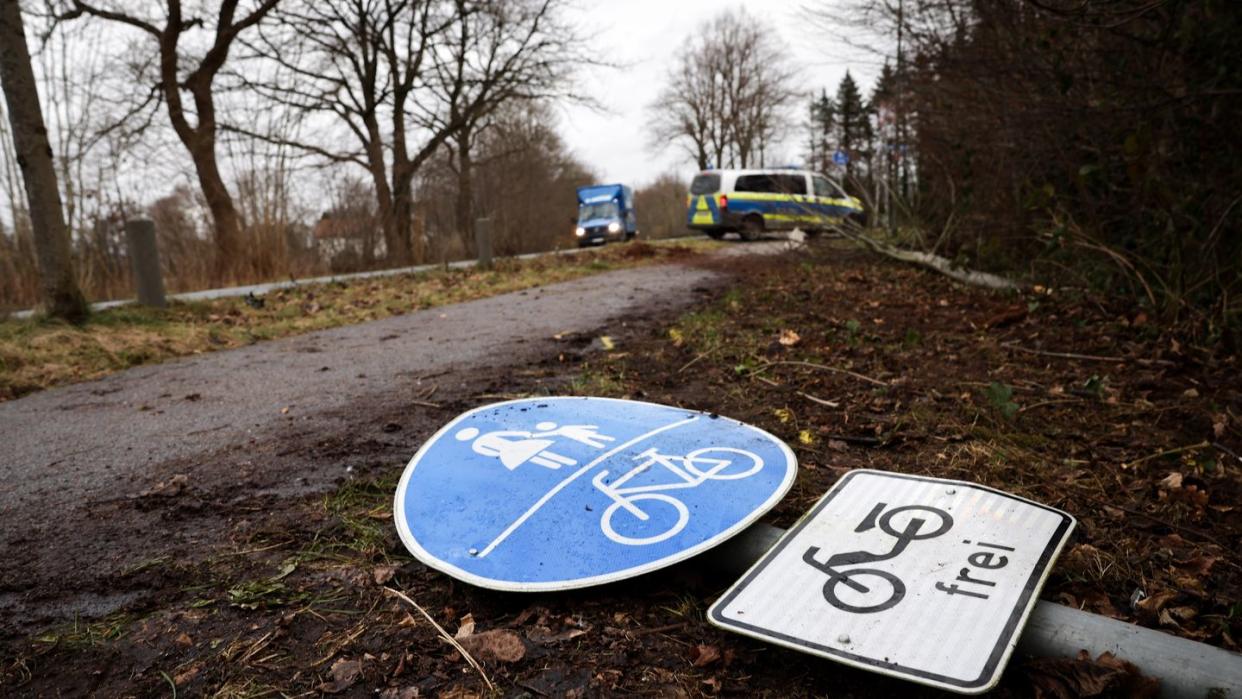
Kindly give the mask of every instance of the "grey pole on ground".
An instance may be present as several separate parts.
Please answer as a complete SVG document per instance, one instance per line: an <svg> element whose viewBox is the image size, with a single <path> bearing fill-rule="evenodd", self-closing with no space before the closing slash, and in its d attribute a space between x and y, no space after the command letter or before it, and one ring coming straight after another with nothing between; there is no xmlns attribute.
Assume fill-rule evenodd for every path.
<svg viewBox="0 0 1242 699"><path fill-rule="evenodd" d="M156 240L155 224L150 220L130 220L124 225L138 303L143 305L162 308L167 306Z"/></svg>
<svg viewBox="0 0 1242 699"><path fill-rule="evenodd" d="M478 266L483 269L490 269L492 265L492 248L491 231L492 223L489 218L478 218L475 224L475 233L476 245L478 253Z"/></svg>
<svg viewBox="0 0 1242 699"><path fill-rule="evenodd" d="M1242 655L1154 630L1047 601L1039 601L1031 614L1019 640L1017 651L1036 657L1075 657L1084 649L1093 659L1106 652L1135 665L1146 676L1157 678L1161 681L1161 696L1179 699L1221 699L1242 698ZM740 575L766 554L786 532L782 529L764 524L756 524L708 554L708 562L720 569Z"/></svg>

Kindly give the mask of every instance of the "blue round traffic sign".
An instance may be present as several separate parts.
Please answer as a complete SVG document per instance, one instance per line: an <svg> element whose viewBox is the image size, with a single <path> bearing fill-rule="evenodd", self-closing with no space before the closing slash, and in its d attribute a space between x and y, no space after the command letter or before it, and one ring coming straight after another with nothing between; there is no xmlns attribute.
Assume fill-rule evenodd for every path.
<svg viewBox="0 0 1242 699"><path fill-rule="evenodd" d="M530 398L489 405L463 413L435 434L410 461L397 488L394 506L396 526L405 545L420 561L454 577L482 587L516 591L560 590L611 582L667 566L709 549L742 530L777 503L790 488L796 473L796 458L784 442L757 428L725 417L643 402L591 397Z"/></svg>

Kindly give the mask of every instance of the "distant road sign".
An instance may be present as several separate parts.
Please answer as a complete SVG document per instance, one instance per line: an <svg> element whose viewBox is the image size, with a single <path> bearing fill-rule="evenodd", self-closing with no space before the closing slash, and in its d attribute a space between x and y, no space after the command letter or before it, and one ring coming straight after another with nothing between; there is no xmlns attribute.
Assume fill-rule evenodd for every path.
<svg viewBox="0 0 1242 699"><path fill-rule="evenodd" d="M842 166L846 165L851 161L848 153L842 150L836 150L833 154L832 159L834 164Z"/></svg>
<svg viewBox="0 0 1242 699"><path fill-rule="evenodd" d="M429 440L411 460L398 486L394 506L396 525L404 544L419 560L454 577L487 588L518 591L569 589L624 579L666 566L713 547L746 527L779 501L796 477L796 458L784 443L760 429L727 418L655 404L612 399L559 397L516 400L477 408L454 419Z"/></svg>
<svg viewBox="0 0 1242 699"><path fill-rule="evenodd" d="M992 489L962 482L857 469L845 475L795 527L709 610L709 621L726 629L865 669L969 695L986 691L996 684L1049 572L1076 523L1074 518L1058 510Z"/></svg>

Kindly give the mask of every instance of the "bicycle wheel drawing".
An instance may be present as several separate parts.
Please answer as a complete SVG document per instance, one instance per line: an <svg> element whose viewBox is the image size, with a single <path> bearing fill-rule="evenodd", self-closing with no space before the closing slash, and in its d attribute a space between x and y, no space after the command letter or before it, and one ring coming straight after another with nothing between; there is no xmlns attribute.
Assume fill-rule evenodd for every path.
<svg viewBox="0 0 1242 699"><path fill-rule="evenodd" d="M880 612L895 606L903 599L906 593L906 588L902 580L890 573L876 569L853 569L830 577L823 587L823 596L828 603L837 608L849 612L863 614ZM862 594L850 595L848 601L842 599L836 590L841 584ZM859 577L878 577L882 582L866 586L855 579Z"/></svg>
<svg viewBox="0 0 1242 699"><path fill-rule="evenodd" d="M617 501L607 508L601 518L600 526L603 532L610 540L624 545L637 546L658 543L674 536L684 528L689 520L689 509L678 499L659 493L641 493L623 497L625 502ZM641 501L648 503L649 511L636 504ZM655 502L664 503L657 507L649 507ZM620 510L621 514L615 524L613 520ZM636 515L631 507L638 510L643 516Z"/></svg>
<svg viewBox="0 0 1242 699"><path fill-rule="evenodd" d="M697 477L709 480L736 480L749 477L759 472L764 466L764 459L753 453L745 450L728 447L708 447L689 452L684 459L686 470Z"/></svg>
<svg viewBox="0 0 1242 699"><path fill-rule="evenodd" d="M880 517L878 523L881 530L893 537L904 538L913 541L935 538L947 532L953 525L953 517L947 512L936 508L919 505L912 505L893 508ZM893 520L897 515L915 511L925 513L940 521L935 529L929 532L922 531L922 527L910 536L904 536L904 527L899 528L892 526ZM915 519L912 515L911 520Z"/></svg>

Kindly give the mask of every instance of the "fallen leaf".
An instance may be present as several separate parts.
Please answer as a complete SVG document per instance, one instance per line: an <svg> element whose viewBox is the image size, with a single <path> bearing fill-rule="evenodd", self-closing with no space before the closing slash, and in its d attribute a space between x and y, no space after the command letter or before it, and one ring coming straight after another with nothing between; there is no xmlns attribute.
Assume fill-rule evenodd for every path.
<svg viewBox="0 0 1242 699"><path fill-rule="evenodd" d="M552 633L548 627L544 626L536 626L527 632L527 638L533 642L543 644L557 643L573 639L583 635L588 632L586 630L577 628L568 629L559 633Z"/></svg>
<svg viewBox="0 0 1242 699"><path fill-rule="evenodd" d="M713 645L700 644L692 647L690 654L693 667L703 667L712 663L720 659L721 655L719 648Z"/></svg>
<svg viewBox="0 0 1242 699"><path fill-rule="evenodd" d="M398 566L394 565L382 565L373 569L372 574L373 579L376 585L384 585L390 581L394 576Z"/></svg>
<svg viewBox="0 0 1242 699"><path fill-rule="evenodd" d="M1198 398L1200 394L1196 389L1190 388L1183 392L1182 396L1189 399Z"/></svg>
<svg viewBox="0 0 1242 699"><path fill-rule="evenodd" d="M602 347L606 351L610 351L614 350L616 346L614 340L609 336L605 335L598 338Z"/></svg>
<svg viewBox="0 0 1242 699"><path fill-rule="evenodd" d="M188 488L188 476L184 474L177 474L168 480L160 482L153 487L140 493L140 497L174 497L180 494Z"/></svg>
<svg viewBox="0 0 1242 699"><path fill-rule="evenodd" d="M501 629L491 630L457 639L464 649L478 660L485 661L517 662L525 656L526 649L520 637L512 631Z"/></svg>
<svg viewBox="0 0 1242 699"><path fill-rule="evenodd" d="M801 340L800 335L792 329L785 329L780 332L779 340L779 344L786 347L792 347L798 344Z"/></svg>
<svg viewBox="0 0 1242 699"><path fill-rule="evenodd" d="M332 681L321 686L321 691L328 693L339 693L352 686L361 675L362 665L361 661L342 658L333 663L330 671L333 677Z"/></svg>
<svg viewBox="0 0 1242 699"><path fill-rule="evenodd" d="M459 627L454 637L455 639L459 640L473 635L476 624L473 618L472 614L468 614L461 618Z"/></svg>
<svg viewBox="0 0 1242 699"><path fill-rule="evenodd" d="M1071 699L1080 697L1121 696L1146 699L1159 695L1160 680L1144 676L1134 665L1117 659L1110 653L1105 653L1093 661L1084 650L1077 658L1039 658L1028 662L1027 669L1036 698Z"/></svg>
<svg viewBox="0 0 1242 699"><path fill-rule="evenodd" d="M1159 485L1168 490L1176 490L1182 488L1182 485L1184 477L1180 472L1172 472L1158 483Z"/></svg>
<svg viewBox="0 0 1242 699"><path fill-rule="evenodd" d="M814 444L814 438L812 434L809 430L801 430L798 435L798 439L801 444L808 446Z"/></svg>
<svg viewBox="0 0 1242 699"><path fill-rule="evenodd" d="M1177 591L1166 590L1147 597L1138 601L1135 605L1136 609L1152 618L1156 617L1159 612L1173 599L1179 595Z"/></svg>

